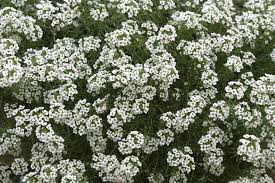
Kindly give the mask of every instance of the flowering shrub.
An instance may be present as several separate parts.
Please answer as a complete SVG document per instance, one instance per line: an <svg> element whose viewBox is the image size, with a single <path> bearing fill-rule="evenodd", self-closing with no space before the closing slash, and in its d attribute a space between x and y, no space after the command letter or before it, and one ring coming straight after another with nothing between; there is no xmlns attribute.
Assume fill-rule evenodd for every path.
<svg viewBox="0 0 275 183"><path fill-rule="evenodd" d="M53 183L115 182L188 183L224 182L235 183L272 183L271 172L275 167L275 6L274 0L75 0L1 0L0 5L0 182Z"/></svg>

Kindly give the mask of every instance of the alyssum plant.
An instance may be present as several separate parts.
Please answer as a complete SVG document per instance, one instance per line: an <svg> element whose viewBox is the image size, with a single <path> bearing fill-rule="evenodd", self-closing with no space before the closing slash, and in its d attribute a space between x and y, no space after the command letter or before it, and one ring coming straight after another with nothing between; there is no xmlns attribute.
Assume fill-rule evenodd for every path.
<svg viewBox="0 0 275 183"><path fill-rule="evenodd" d="M275 167L275 6L274 0L80 0L1 0L0 5L0 182L51 183L96 183L105 182L124 183L128 182L175 183L220 183L224 182L237 183L272 183L271 172Z"/></svg>

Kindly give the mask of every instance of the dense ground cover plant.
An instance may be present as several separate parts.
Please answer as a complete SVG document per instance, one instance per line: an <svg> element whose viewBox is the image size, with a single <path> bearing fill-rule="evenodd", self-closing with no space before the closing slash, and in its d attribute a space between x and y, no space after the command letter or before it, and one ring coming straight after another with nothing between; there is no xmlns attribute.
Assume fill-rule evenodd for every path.
<svg viewBox="0 0 275 183"><path fill-rule="evenodd" d="M273 183L269 172L275 168L275 6L274 0L81 0L1 0L0 5L0 182L7 183L11 182L46 183L63 182L79 183L90 182L102 182L201 183L211 182L216 183Z"/></svg>

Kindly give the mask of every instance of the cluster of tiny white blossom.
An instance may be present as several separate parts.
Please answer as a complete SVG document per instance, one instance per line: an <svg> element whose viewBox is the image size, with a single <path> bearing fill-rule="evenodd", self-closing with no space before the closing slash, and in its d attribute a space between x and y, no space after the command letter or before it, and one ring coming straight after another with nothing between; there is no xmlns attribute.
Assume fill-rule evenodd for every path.
<svg viewBox="0 0 275 183"><path fill-rule="evenodd" d="M269 172L275 169L275 6L274 0L189 0L185 1L173 0L4 0L0 5L0 183L22 182L29 183L78 183L101 182L128 183L135 182L168 183L196 183L211 182L248 183L273 183Z"/></svg>
<svg viewBox="0 0 275 183"><path fill-rule="evenodd" d="M174 167L176 167L177 173L178 174L181 176L176 178L177 179L182 179L182 177L186 177L185 174L189 174L192 170L195 170L195 167L194 158L188 154L193 154L192 150L187 146L185 146L184 149L184 153L180 150L178 150L174 148L170 151L168 153L167 161L169 166ZM169 180L169 182L175 182L175 177L171 177ZM186 180L188 179L183 179ZM185 182L187 181L182 181Z"/></svg>

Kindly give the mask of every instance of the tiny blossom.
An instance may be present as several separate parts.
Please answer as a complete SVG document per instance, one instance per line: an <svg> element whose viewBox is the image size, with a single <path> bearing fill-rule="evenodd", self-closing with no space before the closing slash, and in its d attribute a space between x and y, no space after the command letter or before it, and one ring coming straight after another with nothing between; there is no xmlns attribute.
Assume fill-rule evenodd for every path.
<svg viewBox="0 0 275 183"><path fill-rule="evenodd" d="M251 10L253 10L257 12L264 11L265 11L265 9L268 5L272 3L272 1L270 0L265 1L261 0L250 0L244 3L244 7L249 8Z"/></svg>
<svg viewBox="0 0 275 183"><path fill-rule="evenodd" d="M176 5L174 1L172 0L160 0L159 3L158 9L163 10L161 9L167 10L176 8Z"/></svg>
<svg viewBox="0 0 275 183"><path fill-rule="evenodd" d="M79 44L79 48L85 52L96 51L100 46L100 44L101 40L99 38L91 36L87 37L85 37L81 39L79 39L78 44Z"/></svg>
<svg viewBox="0 0 275 183"><path fill-rule="evenodd" d="M8 133L3 133L0 138L1 145L0 146L0 155L3 155L7 153L14 155L16 155L20 153L21 149L20 147L21 143L21 139L17 135Z"/></svg>
<svg viewBox="0 0 275 183"><path fill-rule="evenodd" d="M225 65L227 67L231 70L235 72L240 72L243 68L243 63L240 57L233 55L229 57L228 57L227 61Z"/></svg>
<svg viewBox="0 0 275 183"><path fill-rule="evenodd" d="M58 9L58 8L53 5L51 1L47 0L40 0L38 4L36 4L37 11L36 14L37 18L38 16L39 21L40 19L45 22L45 21L50 20L50 22L53 18L54 12L55 14Z"/></svg>
<svg viewBox="0 0 275 183"><path fill-rule="evenodd" d="M9 166L1 165L0 168L0 180L4 182L12 182L11 178L12 172L13 171L9 170Z"/></svg>
<svg viewBox="0 0 275 183"><path fill-rule="evenodd" d="M143 150L146 154L150 154L158 150L158 147L160 143L160 139L157 138L147 137L145 140L144 144L142 148Z"/></svg>
<svg viewBox="0 0 275 183"><path fill-rule="evenodd" d="M229 115L229 108L226 102L224 101L219 101L215 103L214 102L211 108L210 106L210 112L209 117L213 119L214 120L218 120L218 119L222 121L224 121Z"/></svg>
<svg viewBox="0 0 275 183"><path fill-rule="evenodd" d="M217 73L211 69L206 67L204 71L202 73L201 79L203 83L206 87L209 86L211 87L212 86L216 85L218 81Z"/></svg>
<svg viewBox="0 0 275 183"><path fill-rule="evenodd" d="M175 175L171 176L169 179L169 183L175 183L180 182L187 183L188 181L188 180L185 174L183 174L179 171L176 171Z"/></svg>
<svg viewBox="0 0 275 183"><path fill-rule="evenodd" d="M142 134L137 131L131 131L127 136L125 140L119 142L119 149L121 153L125 154L129 154L133 151L132 150L141 148L143 146L144 142L144 138L143 134Z"/></svg>
<svg viewBox="0 0 275 183"><path fill-rule="evenodd" d="M141 24L141 28L144 28L145 29L144 33L145 32L150 36L155 35L158 30L158 26L153 22L151 21L147 21Z"/></svg>
<svg viewBox="0 0 275 183"><path fill-rule="evenodd" d="M270 55L271 57L271 59L274 63L275 61L275 49L273 49Z"/></svg>
<svg viewBox="0 0 275 183"><path fill-rule="evenodd" d="M159 173L155 174L151 173L149 177L148 176L148 181L151 183L160 183L165 181L165 180L162 174Z"/></svg>
<svg viewBox="0 0 275 183"><path fill-rule="evenodd" d="M175 11L177 12L173 13L171 17L173 22L177 25L177 24L186 26L189 29L193 28L192 29L196 28L197 29L201 29L202 27L201 22L200 24L201 19L200 15L193 12L187 11L183 12Z"/></svg>
<svg viewBox="0 0 275 183"><path fill-rule="evenodd" d="M175 39L177 36L176 31L174 26L168 24L166 25L165 26L160 28L159 31L158 35L158 39L162 42L166 44L170 42L175 41Z"/></svg>
<svg viewBox="0 0 275 183"><path fill-rule="evenodd" d="M104 113L107 109L107 100L109 96L108 95L106 96L105 97L101 99L102 98L98 98L97 101L96 99L92 105L95 109L95 111L99 114Z"/></svg>
<svg viewBox="0 0 275 183"><path fill-rule="evenodd" d="M128 32L129 31L127 31L123 29L119 30L115 30L114 32L108 33L104 36L106 37L105 40L111 47L115 46L117 47L121 47L129 45L131 42L131 38Z"/></svg>
<svg viewBox="0 0 275 183"><path fill-rule="evenodd" d="M56 166L52 165L46 165L42 167L40 172L39 175L39 179L40 179L46 182L55 182L58 175L58 170Z"/></svg>
<svg viewBox="0 0 275 183"><path fill-rule="evenodd" d="M36 3L37 13L38 19L42 19L44 21L50 21L51 23L50 25L59 29L69 25L77 25L77 20L80 16L80 12L78 11L79 5L81 1L79 0L70 0L66 1L63 3L56 3L56 6L53 5L51 1L45 0L40 0L40 1L37 5Z"/></svg>
<svg viewBox="0 0 275 183"><path fill-rule="evenodd" d="M24 6L26 1L28 0L11 0L11 3L18 7Z"/></svg>
<svg viewBox="0 0 275 183"><path fill-rule="evenodd" d="M21 60L18 58L14 56L10 56L2 59L0 65L0 86L2 87L6 87L11 86L16 83L18 83L21 79L24 73L23 69L20 64Z"/></svg>
<svg viewBox="0 0 275 183"><path fill-rule="evenodd" d="M249 177L241 177L236 180L228 182L231 183L249 183L253 182L266 183L273 183L273 181L271 177L270 177L266 174L262 176L258 175L255 176L255 174L253 178Z"/></svg>
<svg viewBox="0 0 275 183"><path fill-rule="evenodd" d="M126 30L131 35L140 34L141 32L139 30L139 26L137 21L133 20L127 20L121 23L122 29Z"/></svg>
<svg viewBox="0 0 275 183"><path fill-rule="evenodd" d="M253 104L254 103L261 105L268 105L272 104L272 95L274 90L275 84L274 86L275 79L275 75L264 74L266 75L259 78L259 79L254 82L253 81L252 90L250 94L250 100Z"/></svg>
<svg viewBox="0 0 275 183"><path fill-rule="evenodd" d="M254 63L256 58L254 54L250 52L243 52L242 61L244 63L250 66L251 66L252 63Z"/></svg>
<svg viewBox="0 0 275 183"><path fill-rule="evenodd" d="M36 137L42 142L47 142L51 140L53 138L54 132L50 124L46 125L48 126L38 126L35 131L36 131Z"/></svg>
<svg viewBox="0 0 275 183"><path fill-rule="evenodd" d="M203 21L205 21L209 23L214 24L220 22L226 15L223 11L219 10L219 8L213 3L206 3L208 2L204 3L201 12L202 10L203 15L202 17Z"/></svg>
<svg viewBox="0 0 275 183"><path fill-rule="evenodd" d="M226 94L225 95L225 96L231 99L237 98L235 99L239 100L244 97L244 94L246 90L246 87L244 86L243 85L240 81L231 81L227 84L229 85L225 87Z"/></svg>
<svg viewBox="0 0 275 183"><path fill-rule="evenodd" d="M239 146L237 150L237 154L241 156L243 160L248 162L252 162L256 161L261 158L262 154L261 155L260 139L253 135L245 134L241 140L240 138L240 141L241 145Z"/></svg>
<svg viewBox="0 0 275 183"><path fill-rule="evenodd" d="M131 18L135 16L139 13L140 9L139 4L136 0L119 0L117 6L116 4L116 9L117 7L118 11L122 13L127 14L128 17Z"/></svg>
<svg viewBox="0 0 275 183"><path fill-rule="evenodd" d="M168 152L167 163L168 161L169 166L175 167L183 174L187 173L188 174L193 170L195 169L194 158L189 155L184 153L181 151L174 148L172 150Z"/></svg>
<svg viewBox="0 0 275 183"><path fill-rule="evenodd" d="M99 155L94 155L93 158L94 163L90 165L98 171L100 171L100 174L99 174L104 182L111 181L115 181L115 182L119 181L126 182L126 181L133 182L132 178L139 172L139 167L141 167L141 164L138 158L139 157L132 156L128 156L123 160L120 163L117 159L115 155L111 155L97 154Z"/></svg>
<svg viewBox="0 0 275 183"><path fill-rule="evenodd" d="M160 138L160 142L158 143L162 146L165 145L169 145L170 143L174 141L174 133L169 129L163 129L165 130L160 130L157 132L157 136Z"/></svg>
<svg viewBox="0 0 275 183"><path fill-rule="evenodd" d="M222 174L225 168L222 164L223 160L223 151L219 148L217 148L217 144L220 143L224 143L222 142L226 140L226 137L224 133L220 128L216 127L211 127L208 131L207 135L202 136L199 141L198 144L200 144L201 151L205 153L205 155L203 159L203 164L206 170L208 170L210 173L215 175L218 176Z"/></svg>
<svg viewBox="0 0 275 183"><path fill-rule="evenodd" d="M262 120L261 119L261 114L258 110L254 109L252 110L248 104L247 102L240 102L239 104L234 107L235 112L235 116L236 114L238 120L244 121L245 126L249 128L254 127L254 128L261 124Z"/></svg>
<svg viewBox="0 0 275 183"><path fill-rule="evenodd" d="M19 49L19 47L16 41L12 39L7 39L3 38L5 39L1 39L0 44L1 51L0 52L0 56L2 57L7 56L11 56L16 54L16 53Z"/></svg>
<svg viewBox="0 0 275 183"><path fill-rule="evenodd" d="M17 158L16 160L15 158L11 166L11 168L12 172L16 175L21 175L25 174L28 170L28 163L22 158Z"/></svg>
<svg viewBox="0 0 275 183"><path fill-rule="evenodd" d="M149 109L149 104L146 99L140 98L142 99L136 99L134 104L133 105L133 112L134 114L138 114L147 113Z"/></svg>
<svg viewBox="0 0 275 183"><path fill-rule="evenodd" d="M109 14L106 8L106 5L104 4L99 3L95 1L95 2L90 1L87 3L92 6L90 10L90 14L93 19L95 20L104 21L109 15Z"/></svg>
<svg viewBox="0 0 275 183"><path fill-rule="evenodd" d="M77 86L75 84L69 83L64 85L63 85L56 89L52 90L50 90L44 93L44 102L47 103L52 104L59 103L63 103L65 101L74 100L74 94L75 96L78 92L77 91Z"/></svg>
<svg viewBox="0 0 275 183"><path fill-rule="evenodd" d="M59 173L63 178L61 179L67 179L69 178L65 176L73 176L75 180L80 180L80 181L84 179L84 175L85 171L86 171L85 166L82 161L73 159L74 160L64 159L66 160L61 160L57 167L59 169ZM65 180L64 182L66 182Z"/></svg>
<svg viewBox="0 0 275 183"><path fill-rule="evenodd" d="M241 76L241 78L246 86L252 86L255 81L255 79L253 77L253 73L251 72L245 72L247 73L243 73Z"/></svg>
<svg viewBox="0 0 275 183"><path fill-rule="evenodd" d="M271 125L271 126L275 127L275 105L272 105L265 108L266 115L266 118Z"/></svg>
<svg viewBox="0 0 275 183"><path fill-rule="evenodd" d="M203 164L205 169L206 169L212 174L218 176L222 174L224 172L225 168L222 164L223 160L223 151L220 151L222 150L218 148L214 151L216 152L206 154L206 155L203 159L204 163Z"/></svg>
<svg viewBox="0 0 275 183"><path fill-rule="evenodd" d="M244 52L241 54L243 54L242 58L235 55L233 55L227 58L227 62L224 65L230 69L230 70L235 72L239 72L244 68L244 64L251 66L251 64L255 62L255 56L250 52Z"/></svg>
<svg viewBox="0 0 275 183"><path fill-rule="evenodd" d="M43 33L42 29L37 25L36 24L36 20L31 17L27 16L26 16L19 10L17 10L11 7L5 7L0 10L0 26L1 30L0 33L0 37L2 38L4 33L5 34L15 32L21 33L25 35L27 39L31 39L32 41L36 41L42 37Z"/></svg>
<svg viewBox="0 0 275 183"><path fill-rule="evenodd" d="M125 158L121 163L120 170L119 174L121 174L125 176L126 177L132 177L136 176L139 171L140 171L139 168L142 165L141 162L140 162L138 157L133 156L129 156Z"/></svg>

